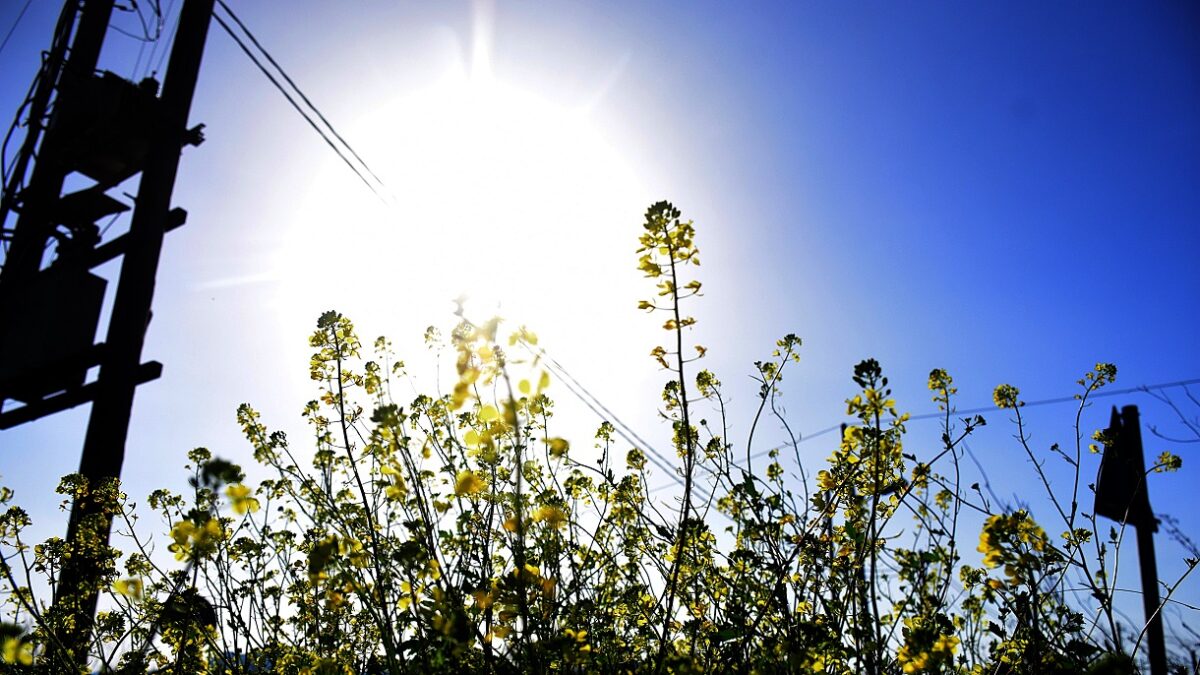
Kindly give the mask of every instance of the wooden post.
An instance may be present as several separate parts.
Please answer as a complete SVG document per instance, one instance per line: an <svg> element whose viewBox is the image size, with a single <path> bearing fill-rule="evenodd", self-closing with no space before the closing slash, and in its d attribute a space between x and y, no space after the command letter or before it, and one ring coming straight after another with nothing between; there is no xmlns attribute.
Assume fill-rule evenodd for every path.
<svg viewBox="0 0 1200 675"><path fill-rule="evenodd" d="M184 0L161 98L161 118L151 133L150 149L139 187L110 323L79 469L91 490L121 477L134 394L140 378L142 348L149 319L164 234L170 220L169 211L181 151L187 139L187 121L215 0ZM92 492L74 502L68 530L68 549L75 554L64 568L54 605L64 605L65 622L57 640L70 651L73 662L86 668L87 648L98 598L97 568L92 558L108 541L111 528L110 503L104 495Z"/></svg>
<svg viewBox="0 0 1200 675"><path fill-rule="evenodd" d="M1095 513L1135 527L1136 531L1144 613L1146 618L1146 638L1152 675L1167 675L1167 664L1159 596L1157 568L1153 537L1158 525L1149 501L1138 408L1132 405L1123 407L1120 412L1113 408L1109 428L1105 431L1110 441L1106 444L1096 487Z"/></svg>
<svg viewBox="0 0 1200 675"><path fill-rule="evenodd" d="M56 158L67 139L60 138L52 125L45 135L28 187L21 193L23 203L0 279L0 288L6 295L15 292L41 268L46 244L52 229L50 210L60 196L68 169ZM114 0L88 0L83 7L67 59L61 70L62 76L54 106L59 110L72 105L77 94L94 73L114 5ZM59 72L56 67L62 55L52 50L45 76L51 79L39 83L34 102L33 114L44 113ZM33 119L30 124L42 124L42 119ZM64 8L64 23L70 11ZM8 207L15 195L8 195ZM60 23L58 30L68 30ZM28 133L35 134L36 130L32 127ZM13 179L20 180L18 173Z"/></svg>

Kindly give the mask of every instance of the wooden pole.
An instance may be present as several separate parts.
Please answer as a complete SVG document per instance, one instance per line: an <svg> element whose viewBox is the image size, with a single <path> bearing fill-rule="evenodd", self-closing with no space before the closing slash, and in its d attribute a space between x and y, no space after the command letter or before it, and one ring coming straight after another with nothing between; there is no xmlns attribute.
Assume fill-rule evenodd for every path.
<svg viewBox="0 0 1200 675"><path fill-rule="evenodd" d="M60 138L52 124L44 139L27 188L21 194L23 203L0 279L0 289L7 296L15 292L41 268L45 247L52 230L50 210L60 196L68 169L56 159L66 139ZM55 107L60 110L73 105L80 89L89 81L95 71L114 5L113 0L88 0L83 6L78 25L58 85ZM40 116L35 119L31 118L31 125L40 125L58 74L58 64L63 55L54 49L50 55L47 69L35 93L32 113ZM55 32L68 29L63 25L74 12L65 8L63 18ZM11 208L12 194L7 196L6 208ZM65 45L65 36L56 35L62 42L54 47ZM31 126L29 134L37 134L37 129ZM24 166L19 166L20 173L24 173ZM67 0L69 6L77 0ZM14 179L19 181L19 174L14 174Z"/></svg>
<svg viewBox="0 0 1200 675"><path fill-rule="evenodd" d="M68 549L75 554L63 573L55 604L65 603L67 618L59 637L78 665L86 667L88 645L99 593L95 558L107 544L111 528L111 498L94 490L120 478L144 340L149 319L159 261L181 151L187 137L187 121L215 0L184 0L161 99L161 118L151 133L152 142L139 187L107 336L106 347L97 381L99 388L90 416L79 471L93 491L74 502L68 532Z"/></svg>
<svg viewBox="0 0 1200 675"><path fill-rule="evenodd" d="M1136 462L1141 471L1140 484L1141 498L1146 500L1146 514L1134 524L1136 529L1144 613L1146 620L1146 638L1152 675L1167 675L1167 663L1159 593L1157 568L1153 534L1157 529L1157 521L1149 507L1148 492L1145 477L1144 453L1140 429L1139 411L1135 405L1122 407L1120 437L1126 451Z"/></svg>
<svg viewBox="0 0 1200 675"><path fill-rule="evenodd" d="M1125 525L1132 525L1136 530L1144 613L1146 618L1145 636L1152 675L1167 675L1167 665L1160 605L1157 570L1153 538L1157 525L1149 500L1138 408L1132 405L1123 407L1120 412L1113 408L1107 433L1108 437L1096 486L1095 515L1108 517Z"/></svg>

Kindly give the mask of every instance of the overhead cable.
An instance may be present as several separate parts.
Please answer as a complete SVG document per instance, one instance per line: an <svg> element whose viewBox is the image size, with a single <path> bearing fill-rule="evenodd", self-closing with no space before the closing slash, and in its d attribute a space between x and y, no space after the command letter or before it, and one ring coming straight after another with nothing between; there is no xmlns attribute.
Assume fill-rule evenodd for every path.
<svg viewBox="0 0 1200 675"><path fill-rule="evenodd" d="M176 0L171 0L168 4L165 11L162 15L162 19L164 27L169 23L171 27L165 39L160 39L153 42L151 50L145 63L142 77L155 77L161 70L174 43L175 37L178 31L180 14L176 14L173 23L170 19ZM155 59L156 53L159 58Z"/></svg>
<svg viewBox="0 0 1200 675"><path fill-rule="evenodd" d="M246 44L220 16L214 13L213 17L224 30L294 108L374 195L385 204L389 203L380 192L385 186L353 150L332 127L320 112L310 105L312 111L327 125L328 129L361 164L363 171L351 160L317 122L254 54ZM375 185L364 175L363 170L375 178ZM292 80L279 68L280 73L290 84ZM295 87L296 93L307 102L309 100ZM236 22L237 20L222 2L221 5ZM264 51L264 56L270 58ZM271 59L272 64L278 65Z"/></svg>
<svg viewBox="0 0 1200 675"><path fill-rule="evenodd" d="M26 0L25 4L19 12L12 25L4 37L3 41L0 41L0 53L2 53L25 14L31 4L32 0Z"/></svg>
<svg viewBox="0 0 1200 675"><path fill-rule="evenodd" d="M1094 391L1088 395L1088 399L1145 392L1200 384L1200 377L1179 381L1119 389ZM1023 402L1021 407L1029 407L1064 403L1081 400L1073 395ZM840 429L842 425L840 423L800 437L795 443L800 444ZM996 410L995 406L959 410L955 409L950 411L949 416L977 414ZM948 413L943 412L927 413L908 417L909 421L936 419L944 419ZM785 444L752 454L751 459L761 458L786 447L791 444ZM663 484L651 489L653 493L668 488L671 484Z"/></svg>
<svg viewBox="0 0 1200 675"><path fill-rule="evenodd" d="M1086 398L1095 398L1145 392L1151 390L1158 390L1200 384L1200 378L1179 381L1111 390L1105 389L1091 392ZM1062 403L1080 400L1078 394L1035 401L1022 402L1022 407L1028 407ZM951 415L962 415L989 412L996 410L995 406L960 410L952 410ZM939 412L911 416L909 420L918 420L942 418L946 416L946 412Z"/></svg>
<svg viewBox="0 0 1200 675"><path fill-rule="evenodd" d="M667 457L652 446L621 420L573 376L555 359L539 346L535 346L522 339L522 344L527 350L545 360L551 369L559 375L567 389L599 417L613 424L614 431L633 446L649 453L648 460L657 467L665 472L678 484L684 484Z"/></svg>
<svg viewBox="0 0 1200 675"><path fill-rule="evenodd" d="M330 122L295 83L281 66L277 63L268 50L260 44L255 36L223 0L217 0L218 4L224 9L266 59L275 67L286 82L292 87L295 92L326 126L333 135L350 153L360 164L365 171L378 183L382 186L384 182L370 168L366 162L336 130Z"/></svg>

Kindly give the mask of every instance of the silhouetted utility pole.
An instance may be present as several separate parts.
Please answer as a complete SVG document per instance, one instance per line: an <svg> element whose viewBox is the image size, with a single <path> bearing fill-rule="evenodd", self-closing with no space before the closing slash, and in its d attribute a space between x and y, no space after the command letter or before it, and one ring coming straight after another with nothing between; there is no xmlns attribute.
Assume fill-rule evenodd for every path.
<svg viewBox="0 0 1200 675"><path fill-rule="evenodd" d="M159 376L162 364L140 362L164 234L183 223L187 213L169 206L183 146L202 142L201 127L188 130L187 122L213 7L213 0L184 0L161 97L153 79L134 84L111 73L96 74L96 64L114 6L113 0L85 0L60 78L56 72L38 84L56 90L53 108L27 187L6 192L4 206L20 213L0 279L0 430L88 402L93 402L79 470L88 487L73 502L62 569L48 621L52 632L48 667L61 669L67 661L86 667L89 640L98 598L102 556L109 539L115 494L104 489L121 476L135 387ZM109 189L141 173L129 231L99 246L98 219L130 209L106 193ZM93 345L106 283L90 269L123 255L106 341ZM94 186L63 196L65 179L73 172L92 179ZM67 0L60 23L73 20L77 0ZM85 384L87 369L99 365L96 381ZM2 410L6 398L26 404L14 410ZM55 259L42 268L51 243L55 244ZM24 179L24 167L13 185Z"/></svg>
<svg viewBox="0 0 1200 675"><path fill-rule="evenodd" d="M0 196L0 227L6 224L17 194L28 172L28 165L33 156L45 124L47 110L63 67L69 41L79 10L75 3L65 3L54 30L51 47L47 52L31 95L25 136L13 165L9 180ZM0 284L4 283L4 275L0 275Z"/></svg>
<svg viewBox="0 0 1200 675"><path fill-rule="evenodd" d="M1138 410L1136 406L1124 406L1119 413L1114 405L1112 411L1110 425L1106 432L1107 438L1096 487L1095 513L1136 528L1144 611L1147 623L1146 636L1152 675L1167 675L1167 664L1159 598L1157 569L1153 539L1158 524L1149 502Z"/></svg>

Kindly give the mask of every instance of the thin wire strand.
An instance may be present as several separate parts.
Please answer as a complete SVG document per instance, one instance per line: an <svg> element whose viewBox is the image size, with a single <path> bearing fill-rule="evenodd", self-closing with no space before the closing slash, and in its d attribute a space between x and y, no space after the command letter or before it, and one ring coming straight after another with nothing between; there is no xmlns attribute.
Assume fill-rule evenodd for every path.
<svg viewBox="0 0 1200 675"><path fill-rule="evenodd" d="M26 108L31 104L34 92L42 72L40 68L38 73L31 83L24 100L18 109L0 147L0 175L3 181L0 185L0 192L7 189L9 177L8 154L8 145L16 131L20 126L21 117Z"/></svg>
<svg viewBox="0 0 1200 675"><path fill-rule="evenodd" d="M295 92L326 126L333 136L337 138L361 165L366 172L382 186L384 185L383 181L372 171L367 163L337 131L316 105L311 101L278 63L267 49L263 47L256 37L223 0L217 0L218 4L224 9L266 59L275 67L286 82L292 87Z"/></svg>
<svg viewBox="0 0 1200 675"><path fill-rule="evenodd" d="M136 82L140 79L138 75L146 50L147 44L154 44L158 42L162 36L164 25L161 9L156 1L153 5L153 10L155 18L155 32L154 37L140 43L134 64L131 70L130 81ZM142 23L144 31L149 39L149 31L146 27L145 20L142 14L141 9L135 2L134 6ZM147 63L152 60L154 52L151 50L151 55Z"/></svg>
<svg viewBox="0 0 1200 675"><path fill-rule="evenodd" d="M134 82L150 76L152 66L157 70L161 65L161 61L155 66L155 60L160 46L173 41L178 22L172 24L165 39L157 39L153 43L140 72L135 68ZM164 14L159 3L155 2L155 11L159 18L160 32L168 26L175 0L171 0L168 4Z"/></svg>
<svg viewBox="0 0 1200 675"><path fill-rule="evenodd" d="M1101 390L1089 394L1088 399L1145 392L1200 384L1200 377L1179 381L1112 390ZM1025 402L1022 407L1029 407L1065 403L1079 400L1073 395ZM842 428L840 423L800 437L795 443L803 443ZM951 416L976 414L998 410L993 406L951 411ZM946 412L938 412L911 416L908 421L915 421L945 418ZM751 455L750 459L757 459L788 447L789 443L775 446ZM670 483L651 488L650 492L656 492L670 487ZM741 466L734 462L734 466Z"/></svg>
<svg viewBox="0 0 1200 675"><path fill-rule="evenodd" d="M645 448L651 452L650 462L663 471L679 485L683 485L683 481L676 473L674 469L662 459L658 452L651 448L624 424L618 420L597 399L594 404L589 398L576 389L573 384L578 384L576 380L564 371L551 365L551 369L561 376L565 387L578 398L594 413L603 420L616 421L614 428L615 432L634 447Z"/></svg>
<svg viewBox="0 0 1200 675"><path fill-rule="evenodd" d="M2 53L32 2L32 0L27 0L18 14L12 25L4 37L3 41L0 41L0 53Z"/></svg>
<svg viewBox="0 0 1200 675"><path fill-rule="evenodd" d="M1158 390L1193 385L1200 383L1200 378L1151 385L1145 385L1123 389L1108 390L1104 389L1088 394L1089 399L1144 392L1148 390ZM1075 401L1079 400L1076 395L1072 395L1022 403L1022 407L1030 407ZM953 415L964 415L995 411L996 407L992 406L961 410L955 410L950 413ZM919 420L941 418L945 416L945 412L940 412L911 416L909 420Z"/></svg>
<svg viewBox="0 0 1200 675"><path fill-rule="evenodd" d="M155 76L162 70L163 65L166 60L178 31L179 23L181 14L177 15L166 40L159 40L155 42L148 60L146 66L148 70L148 75ZM149 70L150 62L154 57L156 50L162 45L162 52L158 55L158 59L154 66L153 70ZM173 5L172 1L172 5L168 5L168 15Z"/></svg>
<svg viewBox="0 0 1200 675"><path fill-rule="evenodd" d="M217 22L293 107L355 174L371 192L385 204L388 203L380 193L309 115L255 56L245 44L219 15L214 13L213 17Z"/></svg>
<svg viewBox="0 0 1200 675"><path fill-rule="evenodd" d="M650 461L664 471L677 483L682 485L683 481L677 474L669 459L645 440L626 424L583 385L560 363L539 346L532 345L523 339L521 344L532 353L546 360L562 377L566 386L600 418L611 422L619 435L636 448L645 450L651 454Z"/></svg>
<svg viewBox="0 0 1200 675"><path fill-rule="evenodd" d="M156 39L151 37L148 34L140 36L114 25L110 24L109 29L122 35L130 38L138 42L147 43L153 42Z"/></svg>

